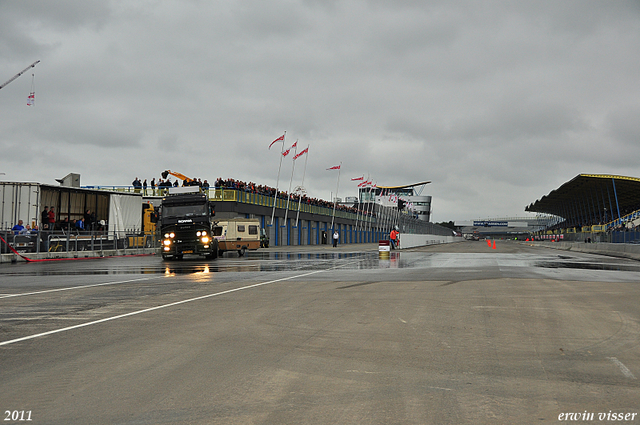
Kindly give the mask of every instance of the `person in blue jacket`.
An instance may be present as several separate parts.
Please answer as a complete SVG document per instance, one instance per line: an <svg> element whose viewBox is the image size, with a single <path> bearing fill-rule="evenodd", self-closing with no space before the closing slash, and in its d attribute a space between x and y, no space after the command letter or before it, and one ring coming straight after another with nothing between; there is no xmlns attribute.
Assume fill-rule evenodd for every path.
<svg viewBox="0 0 640 425"><path fill-rule="evenodd" d="M13 226L14 227L10 230L14 231L14 234L17 235L25 232L25 228L23 225L23 221L21 220L19 220L17 224Z"/></svg>

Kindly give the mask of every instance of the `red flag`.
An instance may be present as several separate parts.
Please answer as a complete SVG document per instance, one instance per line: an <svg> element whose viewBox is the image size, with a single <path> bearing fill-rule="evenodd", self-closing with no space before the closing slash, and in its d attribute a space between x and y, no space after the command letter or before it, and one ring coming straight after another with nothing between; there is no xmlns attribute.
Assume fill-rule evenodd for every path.
<svg viewBox="0 0 640 425"><path fill-rule="evenodd" d="M308 153L308 148L305 148L305 149L293 157L294 160L298 158L303 155L303 154Z"/></svg>
<svg viewBox="0 0 640 425"><path fill-rule="evenodd" d="M293 148L297 147L297 139L296 142L290 147Z"/></svg>
<svg viewBox="0 0 640 425"><path fill-rule="evenodd" d="M342 167L339 165L338 166L334 166L327 169L328 170L338 170Z"/></svg>
<svg viewBox="0 0 640 425"><path fill-rule="evenodd" d="M286 151L282 152L282 154L285 158L290 152L291 148L287 149Z"/></svg>
<svg viewBox="0 0 640 425"><path fill-rule="evenodd" d="M31 92L28 97L27 106L33 106L35 103L35 93L33 92Z"/></svg>
<svg viewBox="0 0 640 425"><path fill-rule="evenodd" d="M276 139L269 145L269 150L273 144L279 141L283 141L285 137L284 133L282 136Z"/></svg>
<svg viewBox="0 0 640 425"><path fill-rule="evenodd" d="M364 176L357 178L352 178L351 181L359 181L364 180Z"/></svg>

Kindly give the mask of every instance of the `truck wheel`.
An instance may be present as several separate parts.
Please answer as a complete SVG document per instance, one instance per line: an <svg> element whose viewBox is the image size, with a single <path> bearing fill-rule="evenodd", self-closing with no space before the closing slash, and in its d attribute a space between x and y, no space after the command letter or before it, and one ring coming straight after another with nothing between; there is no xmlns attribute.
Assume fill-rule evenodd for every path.
<svg viewBox="0 0 640 425"><path fill-rule="evenodd" d="M245 248L241 248L243 249L238 250L238 253L240 257L244 256L245 254L246 249Z"/></svg>

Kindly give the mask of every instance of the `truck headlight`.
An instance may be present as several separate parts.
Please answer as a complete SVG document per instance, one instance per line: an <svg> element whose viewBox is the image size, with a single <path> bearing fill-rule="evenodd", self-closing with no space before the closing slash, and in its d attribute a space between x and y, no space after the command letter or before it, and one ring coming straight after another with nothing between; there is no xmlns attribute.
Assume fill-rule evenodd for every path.
<svg viewBox="0 0 640 425"><path fill-rule="evenodd" d="M167 246L171 244L171 240L167 239L166 238L163 242L164 245Z"/></svg>
<svg viewBox="0 0 640 425"><path fill-rule="evenodd" d="M202 242L206 244L207 243L209 242L209 237L205 236L203 236L201 240Z"/></svg>

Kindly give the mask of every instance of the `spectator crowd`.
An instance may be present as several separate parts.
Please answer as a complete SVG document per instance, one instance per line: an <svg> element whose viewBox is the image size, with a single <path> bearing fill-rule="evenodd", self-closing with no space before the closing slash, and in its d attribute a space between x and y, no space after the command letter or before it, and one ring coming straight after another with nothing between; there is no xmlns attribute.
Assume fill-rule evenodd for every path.
<svg viewBox="0 0 640 425"><path fill-rule="evenodd" d="M276 189L265 185L259 185L253 182L248 183L230 178L224 180L220 177L215 181L214 186L217 189L233 189L251 193L274 197L276 196ZM290 195L290 200L296 202L300 201L303 204L334 209L334 203L320 199L307 197L306 194L301 195L296 193L289 194L285 191L278 191L277 198L286 200ZM346 205L337 204L335 208L340 211L344 211L356 214L361 214L373 216L372 212L358 209L358 208Z"/></svg>
<svg viewBox="0 0 640 425"><path fill-rule="evenodd" d="M260 185L253 182L246 182L230 178L224 179L220 176L214 183L214 189L230 189L272 197L276 196L276 188L265 185ZM159 178L157 182L154 177L148 185L146 178L142 183L137 176L132 183L134 190L138 192L142 190L147 193L147 189L154 189L180 186L178 179L172 182L170 177L165 180ZM304 204L309 205L329 208L334 209L334 203L320 199L308 197L304 194L291 193L290 200L296 202L300 201ZM335 207L337 211L342 211L371 216L376 215L367 208L363 210L352 206L337 204ZM208 181L197 178L187 183L183 182L182 186L198 186L208 190L210 187ZM280 199L287 199L289 195L286 191L278 191L277 196ZM150 192L155 194L155 191Z"/></svg>

